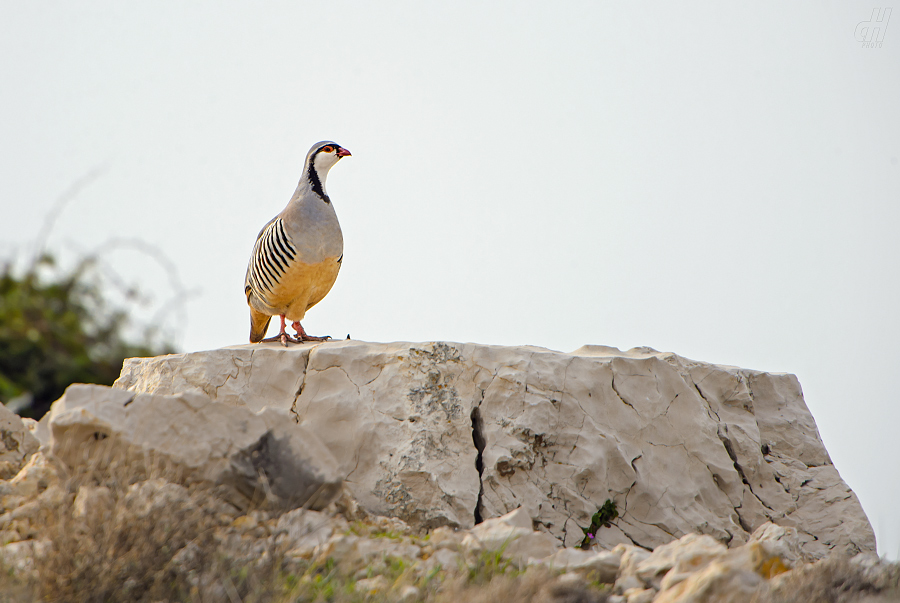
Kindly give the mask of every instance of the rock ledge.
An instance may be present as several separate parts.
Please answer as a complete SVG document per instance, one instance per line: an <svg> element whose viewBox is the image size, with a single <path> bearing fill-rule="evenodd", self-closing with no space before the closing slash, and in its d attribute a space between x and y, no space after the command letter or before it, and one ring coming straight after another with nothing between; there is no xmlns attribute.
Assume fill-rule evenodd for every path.
<svg viewBox="0 0 900 603"><path fill-rule="evenodd" d="M601 549L624 544L652 549L696 532L732 548L748 542L753 532L768 522L796 530L801 554L808 559L822 558L832 550L850 553L875 552L875 536L854 493L841 479L825 449L795 377L698 362L643 347L624 352L604 346L585 346L569 354L533 347L509 347L443 342L388 344L342 341L283 348L275 344L247 345L203 352L128 360L115 387L141 393L176 395L198 389L217 402L258 411L267 407L291 412L296 421L313 431L337 459L338 472L363 507L372 513L396 517L422 530L445 526L465 528L523 507L537 528L570 547L580 542L592 515L608 498L616 502L621 516L596 536Z"/></svg>

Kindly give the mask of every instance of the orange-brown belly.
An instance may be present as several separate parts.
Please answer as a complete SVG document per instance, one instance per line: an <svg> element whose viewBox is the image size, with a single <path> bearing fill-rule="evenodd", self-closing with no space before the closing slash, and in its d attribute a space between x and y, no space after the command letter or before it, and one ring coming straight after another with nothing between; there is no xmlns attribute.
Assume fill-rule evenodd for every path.
<svg viewBox="0 0 900 603"><path fill-rule="evenodd" d="M252 300L261 302L261 307L256 304L251 304L259 311L274 315L285 314L286 318L292 321L302 321L307 310L315 305L325 297L332 287L337 277L341 265L336 256L315 264L295 263L291 265L271 292L265 292L265 296Z"/></svg>

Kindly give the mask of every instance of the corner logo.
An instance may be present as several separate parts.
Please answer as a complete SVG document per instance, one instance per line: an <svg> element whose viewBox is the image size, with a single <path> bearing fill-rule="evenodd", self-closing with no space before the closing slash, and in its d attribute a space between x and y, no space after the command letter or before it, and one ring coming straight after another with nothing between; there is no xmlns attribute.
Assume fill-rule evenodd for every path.
<svg viewBox="0 0 900 603"><path fill-rule="evenodd" d="M874 8L871 19L866 21L861 21L857 26L855 32L855 37L857 41L861 42L863 48L881 48L892 10L892 8L886 7L884 9Z"/></svg>

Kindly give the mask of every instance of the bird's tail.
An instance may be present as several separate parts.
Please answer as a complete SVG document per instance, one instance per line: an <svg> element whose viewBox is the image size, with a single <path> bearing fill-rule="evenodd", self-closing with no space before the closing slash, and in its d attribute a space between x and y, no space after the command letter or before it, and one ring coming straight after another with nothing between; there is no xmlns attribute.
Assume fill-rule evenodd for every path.
<svg viewBox="0 0 900 603"><path fill-rule="evenodd" d="M250 310L250 320L251 324L250 335L250 342L255 343L261 341L264 337L268 329L272 317L257 311L251 307Z"/></svg>

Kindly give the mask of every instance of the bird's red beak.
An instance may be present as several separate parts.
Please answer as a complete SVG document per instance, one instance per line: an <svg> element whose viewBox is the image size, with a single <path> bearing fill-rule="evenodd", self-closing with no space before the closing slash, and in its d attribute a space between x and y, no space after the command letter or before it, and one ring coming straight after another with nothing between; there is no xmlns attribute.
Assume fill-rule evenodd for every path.
<svg viewBox="0 0 900 603"><path fill-rule="evenodd" d="M351 155L350 151L346 149L341 147L342 148L339 148L337 152L337 156L340 157L351 156Z"/></svg>

